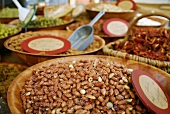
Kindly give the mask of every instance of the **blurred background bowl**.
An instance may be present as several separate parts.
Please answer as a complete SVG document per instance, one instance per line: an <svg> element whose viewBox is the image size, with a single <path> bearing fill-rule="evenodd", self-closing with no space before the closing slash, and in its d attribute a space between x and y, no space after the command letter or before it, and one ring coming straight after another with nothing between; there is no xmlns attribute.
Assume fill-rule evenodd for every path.
<svg viewBox="0 0 170 114"><path fill-rule="evenodd" d="M62 20L67 21L66 23L59 25L54 25L56 26L52 25L54 26L40 27L27 27L27 30L30 31L44 30L55 30L53 29L62 30L66 28L66 26L67 26L73 22L74 20L74 19L68 16L61 17ZM9 24L16 25L18 25L16 24L21 22L19 21L21 20L17 19L15 20L14 20L10 22L9 23ZM41 17L43 16L39 16L37 17Z"/></svg>
<svg viewBox="0 0 170 114"><path fill-rule="evenodd" d="M138 11L132 10L129 12L115 12L117 11L113 12L105 12L105 14L100 18L104 19L115 18L119 18L123 19L127 21L130 21L136 16L137 12ZM86 5L86 10L90 17L90 18L94 18L99 12L100 11L96 11L92 9L99 5L103 4L104 3L91 3ZM109 2L107 3L104 4L108 4L115 6L115 2Z"/></svg>
<svg viewBox="0 0 170 114"><path fill-rule="evenodd" d="M9 36L2 38L0 38L0 49L3 49L4 47L4 43L7 39L20 33L22 29L21 27L17 27L18 31L17 33L9 35ZM13 25L12 24L12 26L13 26Z"/></svg>
<svg viewBox="0 0 170 114"><path fill-rule="evenodd" d="M71 56L76 55L91 54L95 54L104 47L105 43L105 42L101 37L97 36L95 36L95 40L93 40L97 42L96 44L94 41L94 47L89 46L89 48L88 49L84 51L79 53L71 50L69 53L70 54L66 54L50 55L38 54L34 54L23 51L22 50L20 45L21 45L21 41L20 44L14 44L19 46L17 47L21 49L19 50L17 50L10 46L11 43L15 41L14 40L16 41L16 39L22 41L26 39L20 39L22 37L24 36L31 37L30 35L34 35L32 34L39 36L36 34L43 35L50 35L57 36L65 38L67 38L73 33L65 30L56 30L50 31L52 30L48 31L42 31L22 33L22 34L9 38L9 39L5 41L4 45L7 49L12 51L12 54L24 64L31 66L40 62L51 59L61 57Z"/></svg>

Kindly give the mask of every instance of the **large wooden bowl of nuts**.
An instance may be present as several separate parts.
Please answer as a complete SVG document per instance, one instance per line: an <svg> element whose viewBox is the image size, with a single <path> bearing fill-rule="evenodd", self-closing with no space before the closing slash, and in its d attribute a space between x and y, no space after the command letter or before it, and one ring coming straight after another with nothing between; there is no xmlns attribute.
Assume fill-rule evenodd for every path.
<svg viewBox="0 0 170 114"><path fill-rule="evenodd" d="M8 104L10 109L12 113L16 114L43 113L49 113L56 114L60 113L77 114L93 114L100 113L107 114L122 113L120 114L129 113L148 113L148 111L136 95L133 88L131 81L131 73L133 70L140 69L146 71L152 75L163 87L166 92L170 95L170 74L167 73L155 67L142 63L130 60L108 56L98 55L84 55L82 56L78 56L58 58L46 61L35 65L27 69L23 72L17 76L11 84L8 90Z"/></svg>
<svg viewBox="0 0 170 114"><path fill-rule="evenodd" d="M103 2L105 3L91 3L86 5L86 10L90 17L93 18L101 11L103 11L101 10L105 11L105 14L100 18L106 19L115 18L119 18L123 19L127 21L130 21L136 16L137 12L138 11L132 10L127 10L120 8L115 5L115 2L105 2L107 3Z"/></svg>
<svg viewBox="0 0 170 114"><path fill-rule="evenodd" d="M31 37L38 36L50 35L54 36L58 36L64 38L68 38L72 33L65 30L54 30L52 31L42 31L32 32L22 33L16 36L12 37L5 41L4 45L7 49L11 50L14 55L17 58L25 64L29 66L33 65L46 60L51 59L58 57L71 56L75 55L92 54L96 54L99 50L103 48L105 44L105 41L100 37L95 35L94 38L95 38L93 42L87 49L83 51L79 51L75 49L70 48L68 51L60 54L50 55L46 55L42 53L37 54L29 53L25 51L21 48L21 42Z"/></svg>

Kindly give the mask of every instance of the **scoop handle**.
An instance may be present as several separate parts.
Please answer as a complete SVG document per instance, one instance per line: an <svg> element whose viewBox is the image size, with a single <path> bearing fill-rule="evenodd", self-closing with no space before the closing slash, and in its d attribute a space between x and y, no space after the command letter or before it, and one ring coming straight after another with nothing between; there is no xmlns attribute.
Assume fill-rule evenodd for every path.
<svg viewBox="0 0 170 114"><path fill-rule="evenodd" d="M93 26L93 24L97 22L105 13L104 11L100 11L97 15L98 16L94 16L96 17L87 25L92 26Z"/></svg>
<svg viewBox="0 0 170 114"><path fill-rule="evenodd" d="M18 9L23 7L21 5L18 1L19 0L12 0L18 8Z"/></svg>

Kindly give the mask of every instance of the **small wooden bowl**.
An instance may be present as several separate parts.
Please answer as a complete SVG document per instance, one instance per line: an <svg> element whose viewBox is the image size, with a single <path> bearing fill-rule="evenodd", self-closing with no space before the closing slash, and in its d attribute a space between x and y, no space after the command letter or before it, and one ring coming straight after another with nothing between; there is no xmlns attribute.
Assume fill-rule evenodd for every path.
<svg viewBox="0 0 170 114"><path fill-rule="evenodd" d="M0 22L6 24L7 24L12 21L17 19L19 18L0 18Z"/></svg>
<svg viewBox="0 0 170 114"><path fill-rule="evenodd" d="M138 11L133 10L135 11L129 12L105 12L105 14L100 18L104 19L117 18L123 19L127 21L130 21L136 16L137 12ZM86 10L90 17L90 18L94 18L99 12L100 11L96 11L92 10L92 8L98 6L96 5L104 4L102 3L91 3L87 5L86 6ZM107 4L115 5L115 2L108 2Z"/></svg>
<svg viewBox="0 0 170 114"><path fill-rule="evenodd" d="M9 17L11 18L7 17L0 17L0 23L8 24L10 22L14 20L19 19L19 17ZM3 9L0 9L0 13L2 10Z"/></svg>
<svg viewBox="0 0 170 114"><path fill-rule="evenodd" d="M22 100L21 102L20 92L25 84L25 81L31 77L32 75L32 70L40 68L44 66L48 67L52 64L57 64L58 62L63 63L70 61L87 60L93 60L97 58L102 58L112 62L115 62L122 65L126 66L126 67L134 70L139 69L143 70L151 74L163 87L166 93L167 92L169 96L170 94L170 74L167 73L159 69L149 65L142 63L130 60L127 60L120 58L108 56L96 55L82 55L84 56L79 56L67 57L59 58L46 61L35 65L27 69L23 72L18 75L14 80L9 87L7 96L8 104L10 109L13 114L23 114L24 112L24 110L22 106Z"/></svg>
<svg viewBox="0 0 170 114"><path fill-rule="evenodd" d="M155 28L164 27L168 22L169 21L158 17L147 16L149 17L146 17L146 18L151 20L154 21L158 22L161 24L159 25L137 25L137 21L136 24L134 26L134 27L142 29L144 28L147 29Z"/></svg>
<svg viewBox="0 0 170 114"><path fill-rule="evenodd" d="M22 51L20 51L13 49L7 44L12 41L10 40L15 39L18 37L16 36L15 36L5 41L4 45L7 49L11 50L14 55L15 56L25 64L29 66L31 66L40 62L51 59L60 57L71 56L75 55L92 54L96 54L97 52L98 51L104 47L105 43L105 42L101 37L97 36L95 36L95 41L96 39L99 43L99 47L91 50L85 51L83 53L75 54L77 53L73 54L65 55L66 54L62 55L63 54L55 55L46 55L34 54ZM64 38L68 38L71 34L73 32L69 32L65 30L55 30L51 31L38 31L33 33L39 33L43 35L48 35L46 34L50 35L62 37Z"/></svg>
<svg viewBox="0 0 170 114"><path fill-rule="evenodd" d="M44 30L61 30L66 28L66 26L67 26L73 22L74 20L74 19L68 16L65 16L60 19L62 19L68 21L67 23L56 26L44 27L30 28L28 26L27 30L30 31ZM16 25L16 23L20 22L19 18L18 20L17 18L16 20L14 20L10 22L9 23L9 24ZM39 15L39 17L40 17L40 16ZM23 27L23 29L24 29L24 28Z"/></svg>

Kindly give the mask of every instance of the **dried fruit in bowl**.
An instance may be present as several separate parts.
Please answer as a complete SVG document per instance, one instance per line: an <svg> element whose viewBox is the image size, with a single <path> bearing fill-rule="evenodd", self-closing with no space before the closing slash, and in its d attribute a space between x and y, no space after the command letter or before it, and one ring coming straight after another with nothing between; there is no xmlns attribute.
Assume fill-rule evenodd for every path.
<svg viewBox="0 0 170 114"><path fill-rule="evenodd" d="M143 29L137 29L131 34L129 39L127 40L129 41L118 43L120 44L113 44L112 47L114 50L123 51L121 52L126 52L129 54L131 54L139 56L146 58L154 59L155 60L166 61L170 61L170 31L164 28L158 29L147 29L149 30Z"/></svg>

